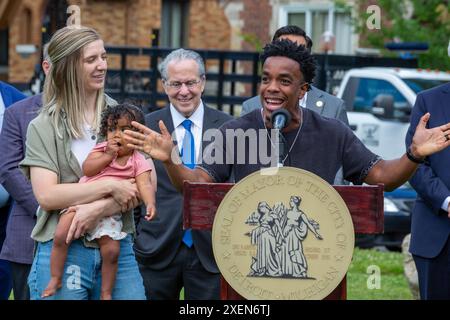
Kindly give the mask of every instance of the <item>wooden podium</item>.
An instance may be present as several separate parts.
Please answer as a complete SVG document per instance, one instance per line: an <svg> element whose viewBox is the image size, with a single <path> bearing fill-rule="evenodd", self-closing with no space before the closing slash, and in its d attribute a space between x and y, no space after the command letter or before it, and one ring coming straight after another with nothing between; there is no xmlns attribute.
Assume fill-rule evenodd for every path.
<svg viewBox="0 0 450 320"><path fill-rule="evenodd" d="M343 199L347 205L353 221L355 233L360 234L371 234L382 233L384 226L383 185L377 185L375 186L333 186ZM230 183L196 183L184 182L184 204L183 227L198 230L208 230L212 229L215 214L220 203L225 195L231 188L234 185ZM221 300L241 300L245 298L236 293L222 276L221 281ZM325 300L345 300L347 296L346 293L346 278L345 276L339 285Z"/></svg>

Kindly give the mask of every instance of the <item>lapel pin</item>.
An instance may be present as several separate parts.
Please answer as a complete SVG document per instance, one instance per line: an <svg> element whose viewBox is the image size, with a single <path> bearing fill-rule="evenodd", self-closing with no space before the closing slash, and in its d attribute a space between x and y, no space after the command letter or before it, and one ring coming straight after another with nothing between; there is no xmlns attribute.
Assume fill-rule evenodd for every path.
<svg viewBox="0 0 450 320"><path fill-rule="evenodd" d="M324 106L324 102L322 100L318 100L316 103L316 106L320 108Z"/></svg>

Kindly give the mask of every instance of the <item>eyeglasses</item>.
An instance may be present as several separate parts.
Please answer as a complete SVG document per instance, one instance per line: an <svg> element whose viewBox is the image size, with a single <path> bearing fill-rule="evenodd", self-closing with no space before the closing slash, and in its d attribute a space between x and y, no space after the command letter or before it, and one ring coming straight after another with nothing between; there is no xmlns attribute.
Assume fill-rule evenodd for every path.
<svg viewBox="0 0 450 320"><path fill-rule="evenodd" d="M196 87L202 80L200 79L198 80L190 80L185 82L175 81L174 82L164 81L164 84L167 86L176 90L180 90L183 84L189 89L192 89Z"/></svg>

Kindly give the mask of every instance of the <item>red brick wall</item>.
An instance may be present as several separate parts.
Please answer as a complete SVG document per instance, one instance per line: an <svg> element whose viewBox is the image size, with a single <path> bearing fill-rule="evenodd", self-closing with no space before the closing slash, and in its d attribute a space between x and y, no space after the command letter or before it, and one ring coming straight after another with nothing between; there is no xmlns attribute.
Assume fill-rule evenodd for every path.
<svg viewBox="0 0 450 320"><path fill-rule="evenodd" d="M161 0L74 0L68 0L68 5L80 5L81 24L96 29L101 35L107 45L127 45L145 47L150 46L152 31L161 27ZM188 46L192 48L209 48L229 50L231 39L231 27L219 0L190 0L189 33ZM27 58L20 57L15 51L16 45L20 43L20 36L25 23L19 13L11 23L9 31L9 82L29 82L33 74L35 64L40 62L40 48L37 53ZM40 47L42 19L45 12L47 0L23 0L23 6L30 8L32 15L32 43ZM270 15L270 9L267 13L267 0L245 0L249 10L254 12L242 13L251 16L257 10L264 11L263 16ZM130 68L144 69L149 67L149 58L144 56L138 57L128 57L126 65ZM260 30L261 25L255 21L261 17L253 17L254 23L247 27L248 32L256 32L260 34L268 33L268 23L264 23L264 31ZM108 62L110 68L118 68L120 64L119 56L110 55Z"/></svg>
<svg viewBox="0 0 450 320"><path fill-rule="evenodd" d="M189 40L188 45L192 48L210 48L228 50L230 49L230 38L231 28L222 8L220 6L218 0L191 0L190 4L189 31Z"/></svg>
<svg viewBox="0 0 450 320"><path fill-rule="evenodd" d="M80 6L81 12L81 24L96 29L101 35L106 45L125 45L145 47L149 47L151 43L151 35L154 28L160 29L161 0L138 0L116 1L84 1L77 0L71 2ZM145 56L129 56L127 59L127 67L130 68L142 69L149 68L149 59ZM120 67L120 58L117 56L110 55L108 62L109 68L116 68Z"/></svg>
<svg viewBox="0 0 450 320"><path fill-rule="evenodd" d="M75 4L80 6L81 24L96 29L101 35L107 45L115 45L150 46L152 30L160 27L161 0L130 0L100 1L78 0L68 0L69 5ZM20 8L19 13L11 23L9 31L9 75L8 80L12 82L29 82L34 72L34 65L39 62L41 48L38 48L38 52L27 58L22 58L16 52L16 45L20 43L21 34L26 23L20 13ZM42 19L45 11L46 0L23 0L23 7L29 7L32 13L32 43L40 47L41 33ZM128 57L127 66L131 68L149 68L149 57ZM108 61L110 69L120 67L119 57L111 56Z"/></svg>
<svg viewBox="0 0 450 320"><path fill-rule="evenodd" d="M256 1L252 0L241 0L244 4L244 9L241 13L241 18L244 22L242 33L250 36L256 39L263 45L271 40L270 29L270 22L272 18L272 7L269 2L269 0L260 0ZM256 48L248 43L243 41L242 50L254 50L258 48Z"/></svg>
<svg viewBox="0 0 450 320"><path fill-rule="evenodd" d="M9 72L8 81L13 82L26 82L30 80L34 72L35 63L39 63L40 56L41 30L41 20L44 2L43 0L24 0L15 17L11 22L9 29L9 46L8 50L9 54ZM25 44L23 38L24 28L31 28L31 43L38 47L36 53L25 58L20 56L16 51L16 45L21 44ZM25 9L29 9L31 13L31 21L23 21L24 16L23 14Z"/></svg>

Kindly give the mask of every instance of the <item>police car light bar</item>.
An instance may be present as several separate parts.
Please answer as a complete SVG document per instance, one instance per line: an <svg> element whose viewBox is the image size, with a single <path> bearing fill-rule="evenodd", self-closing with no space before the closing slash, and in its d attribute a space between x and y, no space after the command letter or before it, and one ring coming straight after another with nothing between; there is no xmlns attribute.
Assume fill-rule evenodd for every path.
<svg viewBox="0 0 450 320"><path fill-rule="evenodd" d="M423 52L428 50L429 46L427 42L388 42L390 43L385 43L385 48L392 51L400 51L419 52Z"/></svg>

